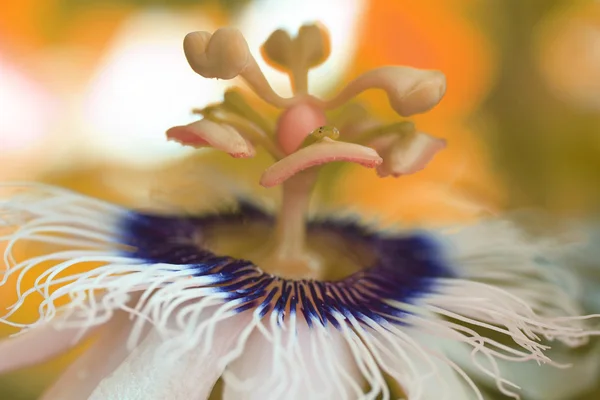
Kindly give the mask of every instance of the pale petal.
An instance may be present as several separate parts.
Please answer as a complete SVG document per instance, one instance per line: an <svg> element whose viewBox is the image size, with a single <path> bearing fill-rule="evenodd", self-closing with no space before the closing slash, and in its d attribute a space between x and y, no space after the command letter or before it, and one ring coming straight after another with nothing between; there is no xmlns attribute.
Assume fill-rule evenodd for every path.
<svg viewBox="0 0 600 400"><path fill-rule="evenodd" d="M57 323L48 323L45 325L36 327L18 336L6 339L0 342L0 373L26 367L46 361L77 345L82 340L88 336L94 330L90 330L82 335L82 330L80 327L59 329Z"/></svg>
<svg viewBox="0 0 600 400"><path fill-rule="evenodd" d="M119 312L109 323L99 329L100 333L95 342L72 364L66 370L62 375L44 394L41 400L76 400L87 399L100 381L113 371L125 358L129 353L126 347L126 343L131 327L128 314Z"/></svg>
<svg viewBox="0 0 600 400"><path fill-rule="evenodd" d="M238 158L251 157L255 155L255 150L252 144L233 128L227 125L214 122L207 119L203 119L184 126L177 126L169 129L166 134L168 139L175 141L181 144L197 148L199 147L210 146L214 148L228 153L232 156Z"/></svg>
<svg viewBox="0 0 600 400"><path fill-rule="evenodd" d="M456 345L446 348L446 352L474 377L478 375L495 383L496 388L507 396L517 397L522 392L534 399L564 399L593 385L599 368L597 354L587 357L565 349L584 346L598 331L588 328L586 317L582 317L577 298L580 293L576 280L564 265L557 264L557 255L569 248L577 248L580 239L574 231L559 229L555 218L550 225L555 229L545 230L543 220L535 218L536 236L526 231L515 220L524 222L524 216L512 215L513 220L489 220L484 223L468 225L445 233L440 239L447 242L450 262L456 266L461 279L447 280L440 291L441 297L434 295L423 298L421 308L430 310L445 318L431 319L428 323L436 335L453 339ZM553 382L547 386L566 379L576 384L547 390L538 382L545 381L547 376ZM459 341L469 346L466 352L458 352ZM575 370L555 369L573 362ZM449 319L455 319L464 325L460 328ZM488 329L494 329L494 335L485 335ZM481 331L467 326L487 329Z"/></svg>
<svg viewBox="0 0 600 400"><path fill-rule="evenodd" d="M548 352L549 357L557 361L567 361L572 363L571 368L561 369L548 365L540 365L532 361L525 363L500 363L500 368L505 378L522 387L523 397L532 400L560 400L577 397L597 387L600 374L600 356L597 348L585 355L575 356L566 352Z"/></svg>
<svg viewBox="0 0 600 400"><path fill-rule="evenodd" d="M203 400L208 398L215 383L221 375L224 368L221 364L221 358L231 350L236 342L236 338L247 322L247 318L237 315L217 324L213 342L207 357L202 357L203 348L198 348L188 351L185 355L174 360L158 358L157 353L165 341L153 332L140 344L110 376L100 382L99 386L93 392L89 400L161 400L165 399L174 400ZM183 335L172 340L186 340Z"/></svg>
<svg viewBox="0 0 600 400"><path fill-rule="evenodd" d="M284 158L271 166L263 173L260 183L262 186L269 187L277 185L283 182L297 173L311 167L331 162L344 161L357 163L370 168L375 167L383 161L374 149L352 143L340 142L325 137L318 142L301 149L294 153Z"/></svg>
<svg viewBox="0 0 600 400"><path fill-rule="evenodd" d="M242 356L232 363L224 376L225 382L223 400L256 400L271 399L302 400L306 399L317 400L335 399L342 400L359 398L362 394L363 378L358 371L349 348L339 332L331 327L325 328L320 325L314 325L309 328L304 320L298 320L296 334L289 324L284 331L278 326L271 325L272 341L268 340L261 331L255 330L250 337Z"/></svg>
<svg viewBox="0 0 600 400"><path fill-rule="evenodd" d="M561 256L561 265L569 265L569 268L576 271L578 279L581 280L581 289L579 293L569 293L575 297L581 297L582 302L587 312L594 314L600 314L600 221L593 219L586 221L578 221L574 228L582 235L587 238L587 242L585 246L570 249Z"/></svg>

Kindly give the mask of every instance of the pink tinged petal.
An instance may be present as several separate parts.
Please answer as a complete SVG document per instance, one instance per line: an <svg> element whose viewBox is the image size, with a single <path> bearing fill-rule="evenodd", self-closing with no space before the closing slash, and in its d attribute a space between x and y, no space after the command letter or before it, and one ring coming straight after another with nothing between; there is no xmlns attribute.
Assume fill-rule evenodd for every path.
<svg viewBox="0 0 600 400"><path fill-rule="evenodd" d="M168 343L155 332L151 332L148 336L125 360L117 369L100 383L89 398L91 400L204 400L208 398L216 382L221 375L225 367L221 362L222 357L231 351L236 344L239 333L247 325L248 319L245 315L241 314L217 323L210 351L203 355L204 347L198 345L191 349L186 351L183 356L159 358L157 354L162 345L168 344L185 345L178 340L190 340L183 334Z"/></svg>
<svg viewBox="0 0 600 400"><path fill-rule="evenodd" d="M107 376L122 363L129 353L126 347L126 342L132 325L127 314L120 312L108 323L100 329L100 334L94 343L72 364L66 370L61 376L42 396L41 400L76 400L87 399L101 380Z"/></svg>
<svg viewBox="0 0 600 400"><path fill-rule="evenodd" d="M268 168L261 177L260 184L265 187L271 187L280 184L297 173L311 167L320 165L331 162L344 161L356 163L364 166L370 168L376 167L382 163L382 159L374 149L356 144L344 142L339 142L326 137L315 143L299 150L282 159Z"/></svg>
<svg viewBox="0 0 600 400"><path fill-rule="evenodd" d="M355 96L368 89L380 89L386 92L391 107L401 116L408 116L428 111L440 102L446 91L446 80L444 74L438 71L430 70L423 70L414 68L398 66L387 66L368 71L363 74L347 85L338 96L324 104L327 109L339 107Z"/></svg>
<svg viewBox="0 0 600 400"><path fill-rule="evenodd" d="M298 320L296 332L291 328L288 322L285 330L271 324L270 332L273 340L268 340L260 330L255 330L248 340L243 354L229 366L224 377L224 385L223 400L252 400L275 399L298 400L327 400L331 399L346 400L361 398L364 380L357 367L352 354L340 332L332 328L324 328L320 326L308 327L305 321Z"/></svg>
<svg viewBox="0 0 600 400"><path fill-rule="evenodd" d="M425 168L432 160L435 155L446 147L446 141L429 135L424 133L419 132L412 136L406 137L402 136L390 135L376 139L372 144L375 149L383 156L383 163L377 167L377 172L381 177L392 176L397 177L403 175L413 174Z"/></svg>
<svg viewBox="0 0 600 400"><path fill-rule="evenodd" d="M166 133L168 139L175 141L183 145L190 146L195 148L209 146L225 152L236 158L242 158L253 157L255 154L254 146L233 128L225 124L221 124L205 119L183 126L177 126L169 129Z"/></svg>
<svg viewBox="0 0 600 400"><path fill-rule="evenodd" d="M320 127L326 125L327 120L323 110L317 106L307 102L303 102L292 106L284 111L279 118L276 133L278 142L282 150L287 154L291 154L299 148L304 140L311 132Z"/></svg>
<svg viewBox="0 0 600 400"><path fill-rule="evenodd" d="M49 324L34 328L18 336L6 339L0 342L0 373L26 367L46 361L68 350L76 345L90 334L91 330L82 335L82 328L74 328L58 329L56 324L47 323Z"/></svg>

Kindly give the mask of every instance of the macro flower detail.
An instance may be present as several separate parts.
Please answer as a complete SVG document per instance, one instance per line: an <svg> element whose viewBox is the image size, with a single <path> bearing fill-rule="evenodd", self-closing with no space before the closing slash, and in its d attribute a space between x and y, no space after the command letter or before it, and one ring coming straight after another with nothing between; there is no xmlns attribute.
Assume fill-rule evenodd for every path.
<svg viewBox="0 0 600 400"><path fill-rule="evenodd" d="M385 67L364 73L328 100L309 95L308 70L324 62L330 51L327 33L321 25L305 25L294 39L283 30L271 34L261 51L271 65L289 74L295 95L283 99L270 87L240 32L232 28L190 33L184 40L184 53L193 70L206 78L243 79L258 97L281 111L275 121L261 114L235 88L225 92L223 101L193 111L203 119L167 130L167 139L196 148L211 147L237 158L250 158L264 150L274 161L255 181L266 188L281 187L281 204L277 213L249 198L231 197L219 207L195 215L131 210L56 187L27 183L2 186L9 193L0 199L1 237L5 245L2 284L16 281L17 301L0 320L22 329L21 334L0 342L0 373L41 362L93 336L92 345L45 394L43 399L398 399L484 399L479 381L487 379L505 396L519 399L519 388L502 377L505 364L534 361L561 367L560 360L551 360L546 353L552 340L573 347L584 345L594 332L574 299L559 286L549 265L560 260L561 250L578 246L560 237L533 238L509 221L495 218L466 226L434 230L381 230L358 219L328 215L308 218L310 199L322 166L332 162L349 162L376 169L378 176L400 177L423 170L445 146L445 141L416 130L414 123L404 120L386 125L367 119L337 127L331 110L354 107L348 102L367 89L381 89L401 118L430 110L442 99L446 88L443 73L403 67ZM24 302L41 295L40 319L26 324L12 319ZM456 352L467 354L467 361L454 361ZM23 283L33 275L33 285Z"/></svg>

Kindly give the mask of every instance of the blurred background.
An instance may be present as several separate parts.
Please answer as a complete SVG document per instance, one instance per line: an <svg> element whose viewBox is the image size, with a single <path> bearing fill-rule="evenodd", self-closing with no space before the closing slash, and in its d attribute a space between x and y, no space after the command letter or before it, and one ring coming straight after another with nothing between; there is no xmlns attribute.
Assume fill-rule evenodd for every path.
<svg viewBox="0 0 600 400"><path fill-rule="evenodd" d="M228 82L203 80L190 70L180 48L184 34L196 30L212 31L223 25L235 25L244 33L258 61L258 47L274 29L282 27L294 32L302 23L319 20L330 29L333 56L322 68L311 72L311 85L317 94L329 93L362 71L381 65L398 64L443 70L448 80L447 98L429 114L415 118L419 128L448 139L451 147L461 149L444 160L453 165L452 179L457 179L466 197L496 209L541 208L555 214L587 218L596 215L600 201L600 1L592 0L133 0L24 0L0 3L0 180L26 179L45 180L134 206L142 196L129 182L141 183L153 172L186 156L186 150L163 139L166 128L193 121L189 109L220 100ZM34 399L73 357L72 353L46 365L0 377L0 400ZM394 214L398 204L381 204L381 194L401 190L400 183L383 183L360 171L358 177L339 189L342 197L386 215ZM383 97L376 93L363 98L383 116L393 117ZM289 93L284 75L264 67L269 79L280 93ZM445 181L448 168L434 168L428 177ZM421 212L437 218L435 206ZM11 302L0 292L0 307ZM13 332L0 325L0 336Z"/></svg>

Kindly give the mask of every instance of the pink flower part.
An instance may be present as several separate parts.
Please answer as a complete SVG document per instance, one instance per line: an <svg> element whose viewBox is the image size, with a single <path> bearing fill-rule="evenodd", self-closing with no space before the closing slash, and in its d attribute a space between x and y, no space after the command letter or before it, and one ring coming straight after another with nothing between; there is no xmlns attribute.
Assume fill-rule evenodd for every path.
<svg viewBox="0 0 600 400"><path fill-rule="evenodd" d="M323 110L317 106L308 102L302 102L292 106L282 113L279 119L276 132L278 142L282 150L287 154L291 154L299 148L306 137L313 131L318 128L327 124L326 116Z"/></svg>
<svg viewBox="0 0 600 400"><path fill-rule="evenodd" d="M373 147L383 155L383 163L377 167L377 172L379 176L383 177L392 176L397 177L404 175L413 174L425 168L437 153L446 147L446 141L442 139L436 138L425 133L419 132L409 138L395 135L389 135L379 138L372 143Z"/></svg>
<svg viewBox="0 0 600 400"><path fill-rule="evenodd" d="M169 129L166 133L168 139L175 141L183 145L194 147L196 148L209 146L225 152L236 158L244 158L253 157L255 154L254 146L237 131L230 126L205 119L183 126L177 126Z"/></svg>
<svg viewBox="0 0 600 400"><path fill-rule="evenodd" d="M376 167L383 161L376 151L371 148L351 143L343 142L339 142L326 137L320 141L304 148L286 157L269 167L263 174L259 183L265 187L271 187L280 184L297 173L311 167L331 162L340 161L354 162L370 168Z"/></svg>

